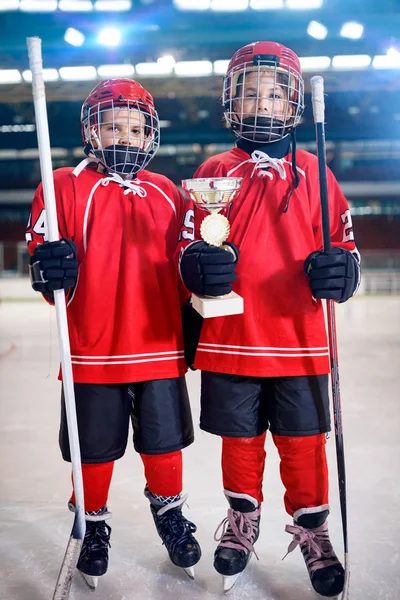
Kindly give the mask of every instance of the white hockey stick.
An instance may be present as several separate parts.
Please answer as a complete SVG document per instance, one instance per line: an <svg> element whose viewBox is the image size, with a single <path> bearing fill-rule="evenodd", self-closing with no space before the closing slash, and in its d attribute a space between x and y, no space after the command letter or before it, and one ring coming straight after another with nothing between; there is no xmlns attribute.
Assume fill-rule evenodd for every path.
<svg viewBox="0 0 400 600"><path fill-rule="evenodd" d="M86 527L85 518L82 474L73 380L66 308L66 302L64 290L55 290L54 293L63 384L74 485L76 508L74 523L53 596L53 600L64 600L68 598L73 575L81 549ZM48 240L53 241L59 240L59 235L51 157L50 143L43 73L41 47L41 39L37 37L29 37L27 41L30 67L32 74L32 88L35 112L42 183L46 213Z"/></svg>

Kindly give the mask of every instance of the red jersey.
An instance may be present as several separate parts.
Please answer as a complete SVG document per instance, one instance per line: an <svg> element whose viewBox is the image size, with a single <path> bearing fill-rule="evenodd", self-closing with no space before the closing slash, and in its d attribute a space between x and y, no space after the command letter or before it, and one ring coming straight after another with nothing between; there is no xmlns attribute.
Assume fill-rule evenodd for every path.
<svg viewBox="0 0 400 600"><path fill-rule="evenodd" d="M74 382L106 384L132 382L182 376L186 371L184 359L180 304L181 285L176 263L176 252L180 227L186 203L176 186L164 176L141 170L135 180L124 181L116 176L105 175L90 167L66 168L54 171L54 179L60 237L72 239L78 248L79 277L74 291L68 299L67 311ZM27 231L28 248L31 254L37 244L45 241L45 212L41 183L36 192Z"/></svg>
<svg viewBox="0 0 400 600"><path fill-rule="evenodd" d="M304 261L311 252L322 249L323 244L319 192L317 157L300 149L296 155L300 183L291 198L288 209L284 213L289 193L293 186L293 177L290 153L282 159L270 158L262 151L254 151L251 156L239 147L212 157L196 170L195 177L243 177L241 189L225 213L229 219L231 230L228 240L239 248L240 256L237 267L237 279L232 289L244 298L244 314L205 319L196 355L195 367L209 371L261 377L292 376L324 374L329 372L329 352L321 300L313 299L307 276L304 271ZM328 171L329 206L332 244L356 252L349 207L333 174ZM196 239L200 239L199 226L206 213L195 207Z"/></svg>

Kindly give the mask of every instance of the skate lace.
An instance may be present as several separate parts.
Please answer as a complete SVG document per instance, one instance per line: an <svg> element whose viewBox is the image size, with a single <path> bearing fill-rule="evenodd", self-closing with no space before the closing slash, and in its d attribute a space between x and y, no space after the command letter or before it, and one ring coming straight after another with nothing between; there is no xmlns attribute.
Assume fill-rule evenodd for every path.
<svg viewBox="0 0 400 600"><path fill-rule="evenodd" d="M289 544L287 553L282 560L299 545L303 554L309 574L313 574L316 570L340 564L335 554L329 538L328 528L327 523L323 523L320 527L313 529L304 528L298 525L287 525L284 530L293 535L293 541Z"/></svg>
<svg viewBox="0 0 400 600"><path fill-rule="evenodd" d="M196 525L188 520L182 515L180 507L177 508L173 508L161 514L157 513L157 525L164 545L167 546L170 552L174 553L175 549L181 545L195 543L192 535L197 529Z"/></svg>
<svg viewBox="0 0 400 600"><path fill-rule="evenodd" d="M260 516L261 508L259 508L254 511L248 513L232 510L234 509L228 508L227 517L220 523L215 532L214 536L214 540L219 543L219 547L224 547L243 551L245 549L252 553L259 559L253 545L257 534L259 525L258 518ZM221 534L218 538L218 533L221 529Z"/></svg>
<svg viewBox="0 0 400 600"><path fill-rule="evenodd" d="M103 521L96 521L94 522L86 521L86 531L81 553L81 557L89 555L93 552L100 551L108 551L108 547L111 547L110 541L111 527Z"/></svg>

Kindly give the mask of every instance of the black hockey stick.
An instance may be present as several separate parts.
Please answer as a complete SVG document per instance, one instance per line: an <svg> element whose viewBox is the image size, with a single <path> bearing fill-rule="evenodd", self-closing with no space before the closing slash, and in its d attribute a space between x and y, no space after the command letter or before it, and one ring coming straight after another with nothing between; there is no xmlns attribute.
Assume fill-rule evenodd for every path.
<svg viewBox="0 0 400 600"><path fill-rule="evenodd" d="M62 372L68 430L76 503L75 517L73 526L59 574L52 600L68 600L73 575L80 553L86 529L81 462L76 412L70 347L68 329L65 294L64 290L55 290L54 295ZM29 62L32 74L32 88L34 103L43 191L46 214L46 239L50 241L59 240L59 233L52 166L46 102L43 75L41 47L41 39L37 37L27 38L29 57Z"/></svg>
<svg viewBox="0 0 400 600"><path fill-rule="evenodd" d="M346 480L341 401L336 328L335 306L333 300L326 300L327 311L328 333L330 357L332 393L334 420L338 481L341 511L343 535L345 566L345 583L343 593L343 598L347 598L349 586L348 534L347 527L347 513ZM325 114L324 97L324 82L321 76L311 77L312 101L316 133L320 194L320 200L322 220L323 244L325 251L331 248L327 176L326 152L324 118Z"/></svg>

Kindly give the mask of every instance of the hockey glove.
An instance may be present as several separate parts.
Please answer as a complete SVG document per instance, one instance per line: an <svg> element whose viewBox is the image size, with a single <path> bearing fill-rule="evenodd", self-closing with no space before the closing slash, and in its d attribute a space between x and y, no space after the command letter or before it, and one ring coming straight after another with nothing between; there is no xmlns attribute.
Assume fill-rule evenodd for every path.
<svg viewBox="0 0 400 600"><path fill-rule="evenodd" d="M186 364L194 371L194 364L195 356L201 332L203 322L203 318L192 306L190 302L181 307L181 311L184 343L184 355Z"/></svg>
<svg viewBox="0 0 400 600"><path fill-rule="evenodd" d="M75 286L78 275L78 271L77 250L75 245L71 240L63 239L52 242L45 242L36 247L30 259L30 269L31 283L34 290L42 293L48 296L55 290L62 289L66 291Z"/></svg>
<svg viewBox="0 0 400 600"><path fill-rule="evenodd" d="M317 299L330 299L342 303L346 301L354 294L358 287L360 278L359 262L356 256L347 250L339 247L333 247L327 251L317 251L310 254L307 258L304 264L304 269L308 276L313 297Z"/></svg>
<svg viewBox="0 0 400 600"><path fill-rule="evenodd" d="M199 241L189 245L183 253L180 263L180 270L183 282L189 291L198 295L215 296L219 296L227 294L232 291L232 284L237 278L235 271L236 265L239 255L237 247L229 243L224 243L230 250L226 250L220 247L210 245L203 241Z"/></svg>

